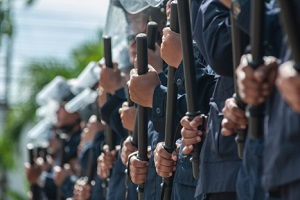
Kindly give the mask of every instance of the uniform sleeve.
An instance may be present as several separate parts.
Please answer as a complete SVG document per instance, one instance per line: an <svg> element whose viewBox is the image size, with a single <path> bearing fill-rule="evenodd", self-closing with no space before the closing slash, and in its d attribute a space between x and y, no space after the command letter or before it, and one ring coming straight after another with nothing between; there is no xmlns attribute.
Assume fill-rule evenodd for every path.
<svg viewBox="0 0 300 200"><path fill-rule="evenodd" d="M218 1L220 0L207 0L203 1L199 9L194 29L194 38L201 53L205 59L208 65L218 74L224 76L233 76L232 61L231 38L229 10Z"/></svg>
<svg viewBox="0 0 300 200"><path fill-rule="evenodd" d="M127 132L122 125L120 117L118 110L122 105L123 102L126 101L125 92L124 88L121 88L102 106L101 111L100 109L102 119L112 128L117 137L116 138L116 144L118 144L121 139L127 136Z"/></svg>
<svg viewBox="0 0 300 200"><path fill-rule="evenodd" d="M279 14L280 10L274 0L270 0L266 5L266 11L264 25L264 40L266 45L265 54L267 55L271 55L276 57L280 57L282 45L283 43L282 39L283 37L282 30L279 18ZM250 27L251 5L251 1L249 0L239 0L240 8L240 13L236 16L237 24L242 31L249 35L250 35Z"/></svg>
<svg viewBox="0 0 300 200"><path fill-rule="evenodd" d="M61 196L66 199L67 198L73 197L74 190L74 186L77 179L76 176L70 176L66 178L63 183L61 187Z"/></svg>
<svg viewBox="0 0 300 200"><path fill-rule="evenodd" d="M209 100L212 94L213 89L215 84L213 72L208 70L208 68L203 65L203 61L199 57L198 53L195 48L194 53L196 71L197 93L197 105L199 109L203 114L207 114L209 109ZM152 116L153 125L155 130L163 135L165 132L166 113L167 97L167 87L160 85L155 88L153 97ZM185 83L182 63L177 70L174 79L174 81L178 89L177 102L177 113L175 117L175 124L179 124L182 117L186 114L187 110L186 95L184 81Z"/></svg>

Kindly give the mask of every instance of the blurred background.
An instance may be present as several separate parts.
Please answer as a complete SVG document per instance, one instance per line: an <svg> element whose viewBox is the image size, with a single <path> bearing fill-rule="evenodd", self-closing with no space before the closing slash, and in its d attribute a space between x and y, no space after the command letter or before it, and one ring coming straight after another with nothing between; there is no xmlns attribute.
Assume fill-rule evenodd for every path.
<svg viewBox="0 0 300 200"><path fill-rule="evenodd" d="M0 200L21 199L26 199L26 192L28 188L24 172L24 162L27 161L26 140L26 133L38 120L35 114L37 106L35 100L36 93L40 91L42 87L56 76L61 75L67 78L71 78L76 77L91 60L97 61L103 56L101 40L103 28L105 24L106 13L108 8L109 0L1 0L0 5Z"/></svg>

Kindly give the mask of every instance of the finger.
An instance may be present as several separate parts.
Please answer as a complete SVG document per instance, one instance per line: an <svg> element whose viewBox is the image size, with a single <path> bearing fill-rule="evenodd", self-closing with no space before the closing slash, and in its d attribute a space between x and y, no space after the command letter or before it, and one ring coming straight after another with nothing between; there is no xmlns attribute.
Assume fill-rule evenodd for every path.
<svg viewBox="0 0 300 200"><path fill-rule="evenodd" d="M155 168L156 166L157 171L159 171L163 173L171 173L176 170L176 163L170 166L164 166L159 163L156 163Z"/></svg>
<svg viewBox="0 0 300 200"><path fill-rule="evenodd" d="M265 81L265 80L270 78L270 74L275 70L277 71L278 65L275 57L267 57L263 59L265 60L265 61L264 65L259 66L254 72L254 77L257 81L261 82Z"/></svg>
<svg viewBox="0 0 300 200"><path fill-rule="evenodd" d="M104 145L103 148L104 153L109 152L109 146L108 145Z"/></svg>
<svg viewBox="0 0 300 200"><path fill-rule="evenodd" d="M226 118L223 118L221 125L222 123L222 127L226 128L227 129L232 129L233 130L239 127L239 125L235 123L234 123Z"/></svg>
<svg viewBox="0 0 300 200"><path fill-rule="evenodd" d="M170 27L165 27L163 30L163 34L164 36L168 35L171 30Z"/></svg>
<svg viewBox="0 0 300 200"><path fill-rule="evenodd" d="M231 130L224 128L221 129L221 134L224 136L230 136L235 134L235 132Z"/></svg>
<svg viewBox="0 0 300 200"><path fill-rule="evenodd" d="M156 170L157 173L160 177L165 178L173 176L172 175L172 173L168 172L166 173Z"/></svg>
<svg viewBox="0 0 300 200"><path fill-rule="evenodd" d="M194 137L201 136L203 134L202 131L198 130L188 130L184 128L182 128L181 133L182 137L186 138L187 139L196 138Z"/></svg>
<svg viewBox="0 0 300 200"><path fill-rule="evenodd" d="M128 106L128 102L126 101L122 103L122 108L127 108Z"/></svg>
<svg viewBox="0 0 300 200"><path fill-rule="evenodd" d="M137 175L142 175L147 174L148 168L149 167L141 168L135 168L135 167L130 165L130 173L133 173Z"/></svg>
<svg viewBox="0 0 300 200"><path fill-rule="evenodd" d="M176 164L175 163L173 160L169 159L165 159L157 155L155 160L155 164L156 163L161 166L168 167L172 167Z"/></svg>
<svg viewBox="0 0 300 200"><path fill-rule="evenodd" d="M182 151L183 154L185 155L189 155L193 149L193 145L189 145L189 146L184 147Z"/></svg>
<svg viewBox="0 0 300 200"><path fill-rule="evenodd" d="M188 146L196 144L200 142L201 142L201 138L202 137L198 136L197 137L189 139L183 138L182 139L182 143L184 146Z"/></svg>
<svg viewBox="0 0 300 200"><path fill-rule="evenodd" d="M191 127L190 122L191 121L189 121L187 116L186 116L182 118L180 122L182 126L183 127L189 130L197 130L197 128L195 127Z"/></svg>
<svg viewBox="0 0 300 200"><path fill-rule="evenodd" d="M171 154L165 150L164 146L163 148L163 143L159 143L156 148L155 153L156 155L163 158L164 159L171 160L172 154Z"/></svg>
<svg viewBox="0 0 300 200"><path fill-rule="evenodd" d="M135 175L133 172L131 175L131 179L133 183L138 184L140 184L145 183L146 179L146 174L144 175Z"/></svg>
<svg viewBox="0 0 300 200"><path fill-rule="evenodd" d="M137 150L137 148L136 147L132 145L131 141L131 137L128 142L127 140L124 144L127 150L132 153L133 152Z"/></svg>
<svg viewBox="0 0 300 200"><path fill-rule="evenodd" d="M132 69L130 72L130 78L137 76L138 76L137 69Z"/></svg>
<svg viewBox="0 0 300 200"><path fill-rule="evenodd" d="M131 166L135 167L136 168L143 168L148 167L148 162L146 161L141 161L136 158L131 158L130 161Z"/></svg>
<svg viewBox="0 0 300 200"><path fill-rule="evenodd" d="M236 111L228 112L224 112L224 118L225 118L230 121L236 124L236 125L243 126L246 128L247 123L247 119L245 115L242 117L237 116L237 114L236 113L240 110L234 110Z"/></svg>
<svg viewBox="0 0 300 200"><path fill-rule="evenodd" d="M198 128L201 124L202 126L202 116L199 116L199 115L195 117L194 118L190 123L190 126L193 128Z"/></svg>
<svg viewBox="0 0 300 200"><path fill-rule="evenodd" d="M178 158L177 152L175 151L173 151L172 156L172 160L176 162Z"/></svg>

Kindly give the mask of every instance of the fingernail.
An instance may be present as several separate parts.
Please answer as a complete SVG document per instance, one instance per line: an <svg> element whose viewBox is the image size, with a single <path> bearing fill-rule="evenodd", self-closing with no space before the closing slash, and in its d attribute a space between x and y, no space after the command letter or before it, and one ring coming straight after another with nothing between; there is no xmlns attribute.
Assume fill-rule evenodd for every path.
<svg viewBox="0 0 300 200"><path fill-rule="evenodd" d="M196 138L197 142L200 142L201 140L201 139L198 135Z"/></svg>

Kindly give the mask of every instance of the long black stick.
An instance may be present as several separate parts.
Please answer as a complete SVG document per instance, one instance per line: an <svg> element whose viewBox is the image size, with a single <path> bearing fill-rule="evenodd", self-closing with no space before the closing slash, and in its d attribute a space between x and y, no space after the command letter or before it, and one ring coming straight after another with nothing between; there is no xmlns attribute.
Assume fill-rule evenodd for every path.
<svg viewBox="0 0 300 200"><path fill-rule="evenodd" d="M60 163L59 165L61 168L63 170L65 162L65 150L64 150L68 139L68 135L64 133L58 133L58 136L61 141L61 150ZM62 199L61 195L61 191L59 187L57 187L57 200L58 200Z"/></svg>
<svg viewBox="0 0 300 200"><path fill-rule="evenodd" d="M148 22L147 27L147 34L146 32L147 38L147 47L152 50L155 51L155 44L157 39L157 35L158 25L156 22L152 21L150 22Z"/></svg>
<svg viewBox="0 0 300 200"><path fill-rule="evenodd" d="M41 195L39 186L35 183L30 185L31 197L32 200L39 200L41 197ZM29 158L30 166L33 167L35 166L34 157L35 157L34 154L34 145L30 143L28 144L27 145L28 152Z"/></svg>
<svg viewBox="0 0 300 200"><path fill-rule="evenodd" d="M144 107L140 105L138 105L138 159L144 161L148 161L147 152L147 143L148 137L147 128L148 130L147 108ZM137 70L139 75L147 74L148 68L147 37L147 36L148 35L141 33L136 36L137 54ZM138 196L139 200L143 199L144 185L144 183L138 185Z"/></svg>
<svg viewBox="0 0 300 200"><path fill-rule="evenodd" d="M252 59L249 63L254 70L264 63L263 59L264 51L263 38L264 18L265 6L265 2L261 0L251 0L251 19L250 26L251 24L250 35L250 40ZM264 104L260 104L262 105L254 106L250 105L248 109L248 119L250 138L252 139L256 139L263 135L263 128L264 108Z"/></svg>
<svg viewBox="0 0 300 200"><path fill-rule="evenodd" d="M128 88L127 86L127 99L128 107L130 107L134 106L134 102L131 100ZM129 136L133 136L133 131L129 131L128 134L129 132ZM137 122L135 120L134 125L135 127Z"/></svg>
<svg viewBox="0 0 300 200"><path fill-rule="evenodd" d="M233 63L233 67L234 85L235 93L233 96L236 101L237 104L240 109L245 110L246 104L244 104L238 94L238 91L235 72L240 62L240 59L243 53L242 37L242 33L240 29L238 28L236 24L236 20L233 13L233 8L231 8L230 19L231 17L231 27L232 45ZM243 154L246 136L246 129L238 129L236 132L236 138L235 138L237 145L238 152L238 156L242 159L243 158Z"/></svg>
<svg viewBox="0 0 300 200"><path fill-rule="evenodd" d="M103 37L104 47L104 53L105 63L106 67L111 68L113 68L112 58L111 41L111 37L105 36ZM116 144L114 143L116 142L114 136L113 129L112 131L111 127L107 126L105 133L106 142L109 147L110 152L111 151L114 149L115 149ZM109 94L107 94L107 101L110 99L111 95Z"/></svg>
<svg viewBox="0 0 300 200"><path fill-rule="evenodd" d="M183 0L178 0L178 15L180 31L181 39L182 43L183 61L184 68L185 84L186 95L187 105L187 112L186 114L189 118L189 120L192 120L201 113L197 108L196 103L196 78L194 58L192 37L189 5L189 1ZM192 160L193 175L195 179L198 179L199 173L199 156L202 144L203 143L199 143L194 145L194 149L191 154L192 155L191 162ZM199 129L204 130L204 125Z"/></svg>
<svg viewBox="0 0 300 200"><path fill-rule="evenodd" d="M92 185L93 185L92 182L94 181L94 177L96 170L97 165L96 167L96 165L94 156L95 152L93 146L92 147L89 151L88 163L87 176L87 184Z"/></svg>
<svg viewBox="0 0 300 200"><path fill-rule="evenodd" d="M137 131L137 116L136 114L134 125L134 130L128 132L129 136L131 136L132 137L131 142L133 146L137 147L137 135L138 137L137 133L138 129ZM130 179L129 180L128 174L128 170L126 167L125 174L126 174L125 181L126 192L125 193L125 199L127 199L128 192ZM127 99L128 107L130 107L134 106L134 102L131 100L130 95L128 88L127 86ZM135 131L135 135L134 133ZM134 136L134 140L133 138Z"/></svg>
<svg viewBox="0 0 300 200"><path fill-rule="evenodd" d="M281 17L283 22L283 26L286 33L288 37L288 41L292 52L292 57L295 63L294 62L294 67L299 73L300 71L300 41L299 37L300 31L298 25L296 21L297 17L295 13L300 11L295 11L295 7L293 5L291 0L287 1L278 0L281 10Z"/></svg>
<svg viewBox="0 0 300 200"><path fill-rule="evenodd" d="M166 116L165 135L165 142L164 146L165 150L169 152L170 154L174 151L175 147L175 140L174 142L176 128L175 119L174 115L175 117L177 110L177 95L178 89L176 84L174 80L175 75L177 66L168 66L168 71L167 94ZM162 190L161 199L164 200L170 200L171 198L172 188L173 184L174 172L171 177L165 178L163 178ZM171 3L170 24L170 29L175 32L179 34L178 14L177 9L177 3L173 2Z"/></svg>

